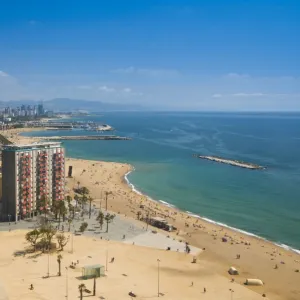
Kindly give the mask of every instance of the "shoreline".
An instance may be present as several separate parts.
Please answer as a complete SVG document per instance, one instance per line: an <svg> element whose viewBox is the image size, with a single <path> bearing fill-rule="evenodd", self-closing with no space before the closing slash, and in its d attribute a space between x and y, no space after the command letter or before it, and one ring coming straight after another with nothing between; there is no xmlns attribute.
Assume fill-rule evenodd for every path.
<svg viewBox="0 0 300 300"><path fill-rule="evenodd" d="M99 173L99 166L103 171L101 178L104 187L103 191L110 191L114 192L114 197L109 197L109 210L122 215L133 222L145 223L137 220L136 215L139 210L144 217L149 211L154 215L165 218L168 222L177 227L177 232L171 233L154 228L155 230L171 237L185 241L194 246L205 250L197 257L202 261L208 261L213 264L215 272L230 279L232 278L226 271L229 266L235 266L241 274L235 281L242 285L245 278L258 278L267 284L262 287L249 288L261 294L265 293L273 300L282 299L299 300L292 295L294 290L298 289L299 274L294 271L300 267L300 255L295 252L277 245L268 240L221 225L198 216L192 216L174 206L168 205L164 202L155 200L139 191L127 178L134 169L131 165L120 163L68 158L68 165L72 165L77 174L73 174L72 182L69 188L78 181L90 189L94 188L97 193L90 192L99 202L104 201L99 194L100 187L95 187L91 179L95 171ZM275 263L279 265L280 271L274 270ZM237 253L243 256L242 260L236 258ZM227 242L221 241L226 236ZM115 178L111 177L115 173ZM111 172L106 169L110 168Z"/></svg>
<svg viewBox="0 0 300 300"><path fill-rule="evenodd" d="M145 224L137 219L137 212L141 210L145 217L148 208L152 215L162 216L176 227L179 231L171 233L163 232L176 239L180 239L204 250L198 257L202 261L211 264L214 272L225 277L229 280L233 278L227 273L229 266L234 266L240 271L240 276L236 278L236 283L243 285L242 279L249 278L259 278L267 284L262 287L249 288L260 294L265 293L273 300L298 300L300 296L299 274L294 271L300 268L300 257L299 253L258 236L197 215L190 212L186 212L162 200L155 200L138 190L128 178L135 169L132 165L125 163L109 162L66 157L66 170L69 165L73 165L73 179L67 179L67 187L72 195L74 187L79 180L81 185L89 188L96 203L104 203L102 192L112 191L113 195L109 197L109 210L122 215L130 221ZM13 131L13 141L18 142L38 141L38 138L30 137L23 137L17 134L26 131L33 131L28 128L22 131ZM274 270L274 264L279 264L279 270ZM12 133L10 130L6 135L8 139ZM237 254L241 255L243 259L236 259ZM227 242L221 241L226 236ZM140 208L143 203L143 209Z"/></svg>
<svg viewBox="0 0 300 300"><path fill-rule="evenodd" d="M229 225L225 223L202 216L192 212L180 209L174 205L163 200L157 200L152 198L148 195L138 190L132 182L128 179L128 175L135 171L135 167L131 164L127 164L130 166L131 170L124 175L124 179L128 186L134 192L141 196L146 197L150 201L166 206L166 207L175 209L183 213L185 213L192 217L200 219L208 223L213 224L217 226L224 227L239 233L268 242L285 250L293 252L300 255L300 249L297 249L292 246L284 244L279 241L270 240L266 238L233 226ZM40 131L48 130L47 128L40 130L42 128L23 128L22 132L18 132L14 133L18 136L27 139L32 139L37 140L42 137L31 137L19 135L23 132ZM80 159L88 161L91 160L80 158L70 157L68 158L75 159ZM123 164L120 162L106 161L109 163L118 163ZM16 129L19 130L21 129Z"/></svg>
<svg viewBox="0 0 300 300"><path fill-rule="evenodd" d="M137 189L133 183L129 180L127 176L133 172L135 171L135 167L131 165L133 169L125 174L124 178L129 187L136 193L142 196L143 196L147 197L149 201L157 202L169 208L172 208L177 210L183 213L185 213L192 217L200 219L203 221L213 224L217 226L225 227L231 230L247 235L247 236L259 239L263 241L271 243L285 250L291 251L295 253L300 255L300 249L292 248L294 247L279 242L279 241L276 242L255 234L221 222L204 217L192 212L179 209L177 206L162 200L157 200L152 198L148 195L144 193Z"/></svg>
<svg viewBox="0 0 300 300"><path fill-rule="evenodd" d="M293 248L292 246L284 244L279 241L270 240L266 238L233 226L229 225L225 223L202 216L199 215L193 212L188 211L179 209L176 205L167 202L163 200L157 200L152 198L148 195L144 193L137 189L135 185L128 179L128 175L135 171L135 167L131 164L127 164L130 166L131 170L124 175L124 179L128 186L134 192L141 196L146 197L150 201L166 206L166 207L175 209L183 213L185 213L192 217L200 219L208 223L216 225L216 226L225 227L229 229L246 235L252 237L268 242L283 249L293 252L300 255L300 249ZM35 128L27 128L21 132L15 134L22 137L26 139L32 139L37 140L44 137L31 137L19 135L23 132L40 131L40 127L39 129ZM80 159L88 161L91 160L80 158L70 157L68 158L75 159ZM109 163L118 163L122 164L124 163L112 161L106 161ZM47 130L47 128L41 130L42 131ZM103 162L100 159L99 162Z"/></svg>

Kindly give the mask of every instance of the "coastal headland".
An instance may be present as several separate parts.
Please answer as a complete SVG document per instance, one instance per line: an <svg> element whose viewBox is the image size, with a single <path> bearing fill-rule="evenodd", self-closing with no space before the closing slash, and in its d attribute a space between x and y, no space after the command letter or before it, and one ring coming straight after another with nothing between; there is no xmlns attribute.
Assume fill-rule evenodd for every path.
<svg viewBox="0 0 300 300"><path fill-rule="evenodd" d="M126 245L128 252L120 244L116 244L116 258L123 253L134 253L137 261L143 264L151 257L169 260L173 263L174 268L166 268L163 273L165 277L164 281L169 283L182 272L184 276L179 282L188 281L185 288L181 286L180 294L176 298L174 294L172 299L197 299L202 295L193 294L196 287L202 291L205 285L208 291L204 297L208 299L230 299L230 289L234 290L234 296L238 299L260 299L264 293L267 299L278 300L300 300L300 273L295 271L300 270L300 255L295 252L283 248L263 239L223 226L213 223L150 199L145 195L136 192L126 181L126 176L134 170L132 165L112 162L92 161L80 159L66 158L66 171L69 166L73 167L73 178L67 178L67 187L71 194L74 187L79 183L89 189L97 207L104 204L104 192L112 192L108 198L108 209L125 218L133 223L144 224L136 219L139 211L143 217L149 213L165 218L177 228L176 232L167 234L172 238L186 241L195 246L204 250L198 255L199 269L195 270L190 269L191 264L181 265L185 257L173 252L168 257L169 251L151 249L139 250L135 253L136 246ZM95 256L98 248L91 238L78 237L77 241L80 251L79 257ZM39 138L30 138L19 135L20 132L30 131L30 128L1 132L5 137L16 143L26 143L38 141ZM246 278L259 278L264 282L264 286L247 288L243 286ZM231 281L232 276L227 273L230 266L236 267L241 275L235 276L234 284ZM148 273L146 269L141 269L134 263L129 267L138 274ZM16 241L11 237L6 243L10 242L17 247L24 239ZM220 278L224 278L228 285L221 283ZM189 287L190 281L194 281L194 287ZM217 290L224 290L224 294L218 294ZM249 288L256 293L248 294ZM2 273L0 265L0 274L4 274L6 263ZM208 282L213 282L213 285L207 286ZM28 267L23 261L23 268ZM152 267L148 266L151 274ZM128 291L132 289L129 284ZM4 284L9 284L6 279ZM178 260L178 268L175 267ZM173 288L178 292L179 288ZM237 260L237 255L241 256ZM214 292L209 291L214 288Z"/></svg>
<svg viewBox="0 0 300 300"><path fill-rule="evenodd" d="M202 155L194 154L194 157L207 160L214 161L214 162L226 164L238 167L243 168L254 170L259 170L266 169L265 167L255 164L242 161L227 159L219 157L213 156L206 156Z"/></svg>

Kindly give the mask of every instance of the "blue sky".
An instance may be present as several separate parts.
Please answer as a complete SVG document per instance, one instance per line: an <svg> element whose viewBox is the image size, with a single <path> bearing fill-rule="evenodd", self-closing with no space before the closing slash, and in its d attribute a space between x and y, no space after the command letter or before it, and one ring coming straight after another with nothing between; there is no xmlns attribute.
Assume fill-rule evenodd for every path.
<svg viewBox="0 0 300 300"><path fill-rule="evenodd" d="M254 0L250 1L244 0L220 1L147 0L47 1L12 0L1 2L0 13L0 100L41 99L45 100L57 97L65 97L109 102L132 103L161 108L199 110L300 110L300 1Z"/></svg>

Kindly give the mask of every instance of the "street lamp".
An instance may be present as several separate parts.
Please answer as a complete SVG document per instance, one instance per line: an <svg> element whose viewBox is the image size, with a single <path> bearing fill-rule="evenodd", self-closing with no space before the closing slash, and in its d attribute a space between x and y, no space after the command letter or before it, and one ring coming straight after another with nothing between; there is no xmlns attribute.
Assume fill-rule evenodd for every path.
<svg viewBox="0 0 300 300"><path fill-rule="evenodd" d="M146 220L146 231L148 231L149 219L150 212L148 210Z"/></svg>
<svg viewBox="0 0 300 300"><path fill-rule="evenodd" d="M108 196L112 194L112 192L111 191L107 192L106 190L105 194L106 208L106 212L107 210L108 200Z"/></svg>
<svg viewBox="0 0 300 300"><path fill-rule="evenodd" d="M106 250L106 271L108 271L108 247Z"/></svg>
<svg viewBox="0 0 300 300"><path fill-rule="evenodd" d="M68 300L68 267L65 267L66 271L66 300Z"/></svg>
<svg viewBox="0 0 300 300"><path fill-rule="evenodd" d="M50 258L49 249L48 251L48 258L47 271L47 276L49 279L50 275L50 271L49 270L50 266L49 262Z"/></svg>
<svg viewBox="0 0 300 300"><path fill-rule="evenodd" d="M231 300L233 299L233 295L234 291L233 289L229 289L229 290L231 293Z"/></svg>
<svg viewBox="0 0 300 300"><path fill-rule="evenodd" d="M158 298L160 295L160 265L159 262L160 264L160 259L157 259L158 267Z"/></svg>
<svg viewBox="0 0 300 300"><path fill-rule="evenodd" d="M100 207L99 208L101 212L102 197L102 191L101 189L99 197L99 201Z"/></svg>
<svg viewBox="0 0 300 300"><path fill-rule="evenodd" d="M73 232L71 232L71 253L73 253L74 247L73 239L74 239L75 226L73 223Z"/></svg>

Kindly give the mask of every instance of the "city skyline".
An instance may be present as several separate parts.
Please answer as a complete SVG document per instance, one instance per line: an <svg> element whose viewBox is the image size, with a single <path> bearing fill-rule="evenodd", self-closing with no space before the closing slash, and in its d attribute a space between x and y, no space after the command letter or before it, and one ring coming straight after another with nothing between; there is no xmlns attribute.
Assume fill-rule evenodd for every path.
<svg viewBox="0 0 300 300"><path fill-rule="evenodd" d="M298 17L300 6L296 1L241 1L233 3L222 1L175 1L153 1L149 3L138 1L94 1L52 2L46 5L38 1L6 3L0 13L0 37L2 41L0 48L0 100L34 100L58 98L82 99L112 103L136 104L155 109L235 111L300 111L300 61L299 57L300 45L297 37L300 29L300 22Z"/></svg>

